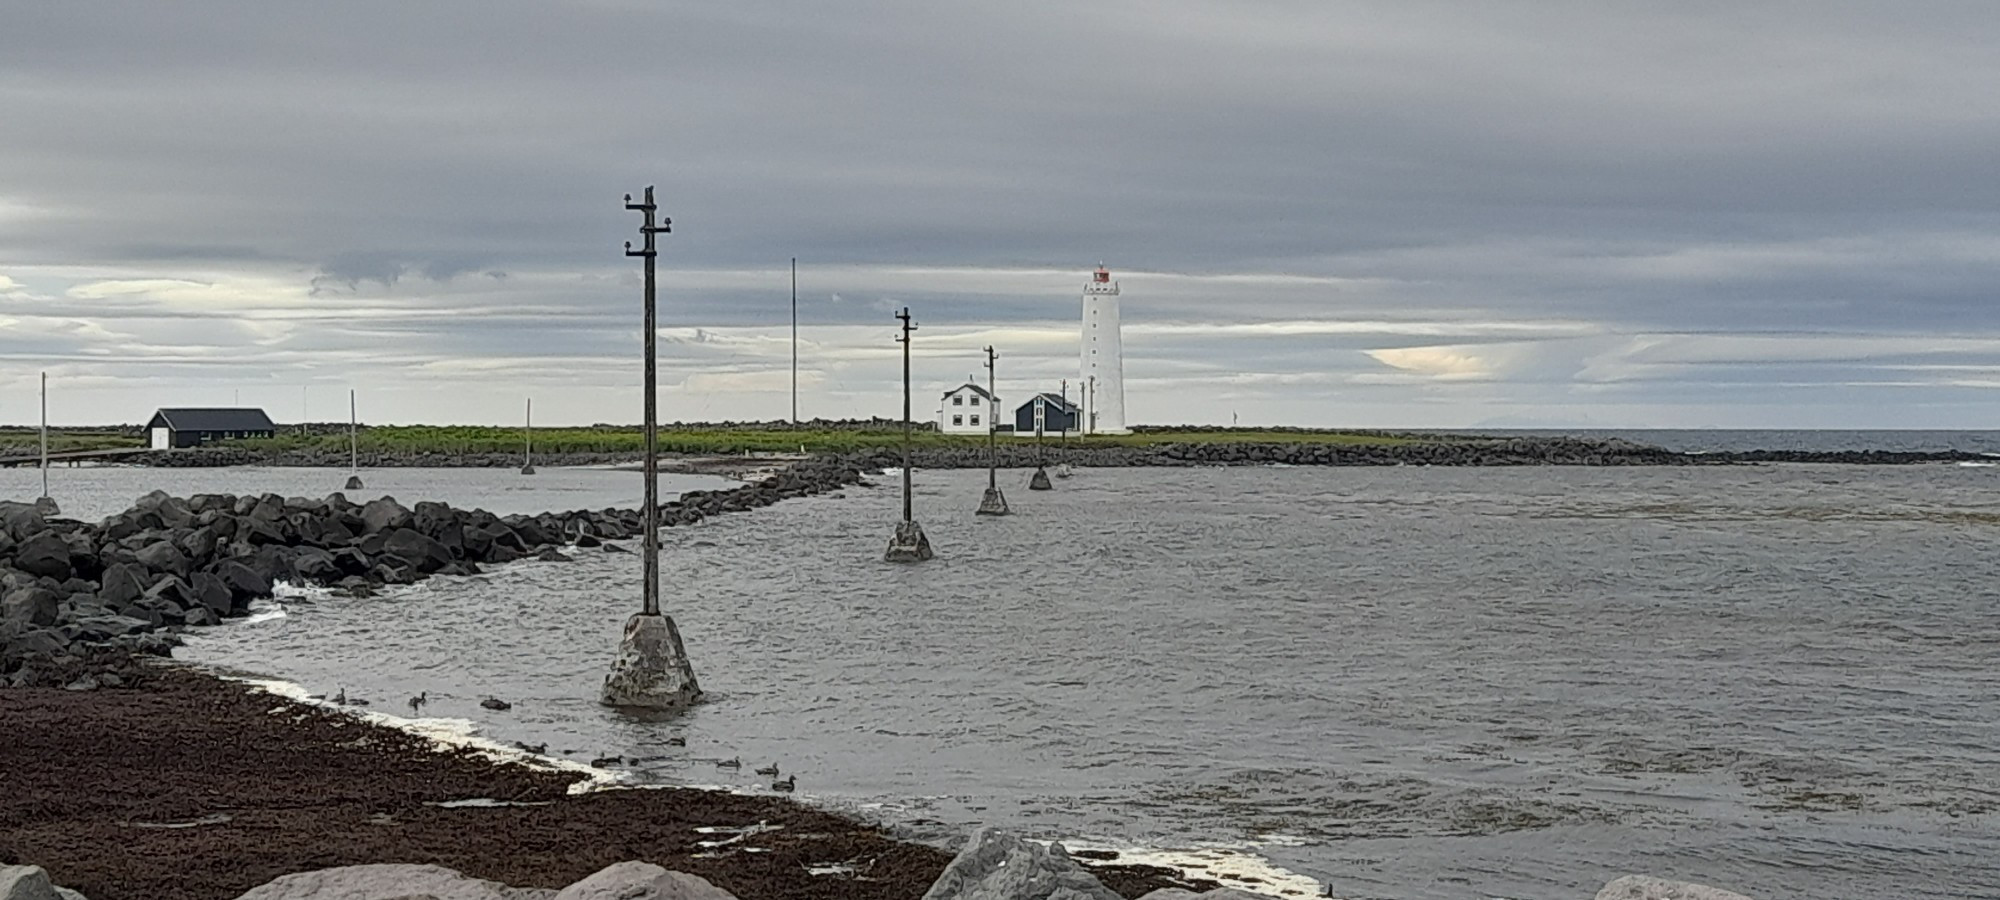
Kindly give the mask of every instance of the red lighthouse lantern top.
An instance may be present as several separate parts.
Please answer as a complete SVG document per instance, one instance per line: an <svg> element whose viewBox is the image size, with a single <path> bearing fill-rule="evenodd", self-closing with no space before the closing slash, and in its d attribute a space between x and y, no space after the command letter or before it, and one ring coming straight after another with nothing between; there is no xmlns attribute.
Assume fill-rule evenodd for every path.
<svg viewBox="0 0 2000 900"><path fill-rule="evenodd" d="M1101 264L1096 270L1093 277L1094 282L1099 284L1108 283L1110 280L1110 272Z"/></svg>

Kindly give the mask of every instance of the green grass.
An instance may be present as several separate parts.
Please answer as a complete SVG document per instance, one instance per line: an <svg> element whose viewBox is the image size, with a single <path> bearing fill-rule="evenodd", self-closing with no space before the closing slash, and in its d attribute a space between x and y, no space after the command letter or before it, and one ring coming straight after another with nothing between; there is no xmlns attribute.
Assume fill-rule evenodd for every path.
<svg viewBox="0 0 2000 900"><path fill-rule="evenodd" d="M901 445L901 429L798 429L746 428L736 429L662 427L658 440L662 453L696 455L753 452L848 452ZM522 432L519 428L471 426L381 426L361 429L357 438L361 450L381 452L518 453L522 448ZM1380 444L1409 443L1411 438L1367 433L1217 431L1069 437L1074 446L1143 446L1172 443L1278 442L1287 443ZM636 453L643 449L641 432L637 427L536 428L533 443L537 453ZM253 449L345 451L349 443L346 433L314 435L282 435L271 439L236 441L229 444ZM912 442L919 447L976 447L984 444L985 437L917 431ZM1002 442L1020 442L1032 439L1002 434ZM1050 434L1045 440L1056 443L1058 437Z"/></svg>
<svg viewBox="0 0 2000 900"><path fill-rule="evenodd" d="M142 437L95 431L64 431L52 429L49 435L49 452L54 453L74 451L131 448L144 446L147 442ZM0 431L0 456L38 455L40 449L39 431L28 429Z"/></svg>

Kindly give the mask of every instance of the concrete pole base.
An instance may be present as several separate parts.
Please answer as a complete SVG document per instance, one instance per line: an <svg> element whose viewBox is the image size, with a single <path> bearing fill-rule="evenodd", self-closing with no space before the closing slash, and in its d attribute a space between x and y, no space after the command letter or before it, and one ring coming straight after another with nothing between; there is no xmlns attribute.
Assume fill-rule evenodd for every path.
<svg viewBox="0 0 2000 900"><path fill-rule="evenodd" d="M1031 478L1029 484L1029 490L1043 491L1052 490L1053 485L1044 467L1038 466Z"/></svg>
<svg viewBox="0 0 2000 900"><path fill-rule="evenodd" d="M346 480L344 490L357 490L365 488L363 482L358 475L352 475Z"/></svg>
<svg viewBox="0 0 2000 900"><path fill-rule="evenodd" d="M913 520L899 523L885 553L884 560L890 562L919 562L932 559L934 555L930 544L920 525Z"/></svg>
<svg viewBox="0 0 2000 900"><path fill-rule="evenodd" d="M35 511L44 517L60 515L60 509L56 501L49 497L44 496L36 499L34 503Z"/></svg>
<svg viewBox="0 0 2000 900"><path fill-rule="evenodd" d="M531 465L525 465L520 469L520 474L525 475L532 475L536 474L536 470L534 466L530 464Z"/></svg>
<svg viewBox="0 0 2000 900"><path fill-rule="evenodd" d="M977 515L1001 516L1008 515L1010 511L1003 494L997 487L989 487L985 491L981 502L977 510Z"/></svg>
<svg viewBox="0 0 2000 900"><path fill-rule="evenodd" d="M700 700L702 695L676 626L670 617L640 613L628 619L617 658L603 684L600 701L605 706L653 710L683 709Z"/></svg>

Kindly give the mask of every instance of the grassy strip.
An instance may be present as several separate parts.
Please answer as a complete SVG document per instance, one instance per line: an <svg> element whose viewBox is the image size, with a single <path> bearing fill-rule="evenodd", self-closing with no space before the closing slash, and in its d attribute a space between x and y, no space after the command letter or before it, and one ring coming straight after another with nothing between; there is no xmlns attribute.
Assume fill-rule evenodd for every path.
<svg viewBox="0 0 2000 900"><path fill-rule="evenodd" d="M61 431L52 429L49 435L49 449L51 453L126 448L144 446L146 442L144 438L105 432L85 431ZM34 430L0 430L0 456L12 456L38 453L40 448L39 432Z"/></svg>
<svg viewBox="0 0 2000 900"><path fill-rule="evenodd" d="M662 427L658 441L662 452L693 455L751 452L846 452L901 445L900 429L848 429L684 428ZM522 432L518 428L474 426L384 426L364 428L358 434L359 449L376 452L513 453L522 450ZM1211 431L1069 437L1075 447L1146 446L1168 443L1240 443L1398 444L1415 442L1410 437L1348 432L1274 432L1217 430ZM642 434L639 428L537 428L533 434L536 453L636 453L642 449ZM345 451L349 443L346 434L286 434L270 439L230 442L247 449L275 451ZM917 431L912 440L917 447L976 447L984 444L985 437ZM1022 441L1030 438L1002 434L1002 441Z"/></svg>

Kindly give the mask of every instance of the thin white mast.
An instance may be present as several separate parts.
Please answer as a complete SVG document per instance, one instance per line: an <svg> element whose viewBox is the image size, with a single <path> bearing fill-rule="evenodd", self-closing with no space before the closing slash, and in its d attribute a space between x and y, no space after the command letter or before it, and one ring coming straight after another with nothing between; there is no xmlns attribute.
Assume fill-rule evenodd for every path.
<svg viewBox="0 0 2000 900"><path fill-rule="evenodd" d="M355 400L355 391L350 388L350 453L351 473L358 473L358 449L357 420Z"/></svg>

